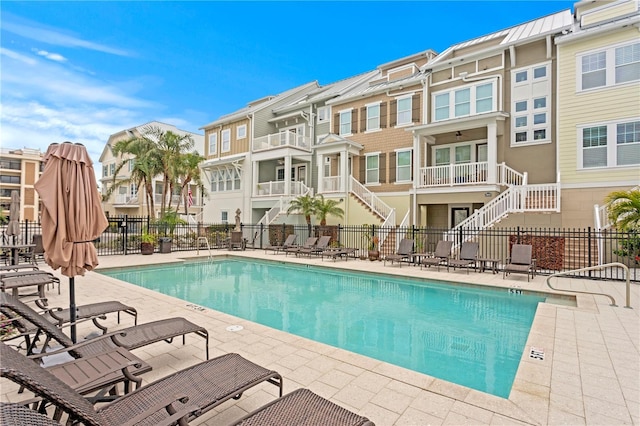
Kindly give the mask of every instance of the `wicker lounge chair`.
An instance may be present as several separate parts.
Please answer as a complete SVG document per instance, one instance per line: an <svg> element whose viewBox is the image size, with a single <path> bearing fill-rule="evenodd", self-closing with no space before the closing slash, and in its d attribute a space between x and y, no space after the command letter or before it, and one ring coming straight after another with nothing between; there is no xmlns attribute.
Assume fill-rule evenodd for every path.
<svg viewBox="0 0 640 426"><path fill-rule="evenodd" d="M60 426L60 423L53 420L40 413L28 408L21 404L0 402L0 424L5 425L13 425L18 426L18 425L41 426Z"/></svg>
<svg viewBox="0 0 640 426"><path fill-rule="evenodd" d="M476 269L479 246L478 242L464 242L461 247L460 252L458 259L447 259L447 270L448 272L450 267L456 268L457 267L467 267L467 274L472 265L474 269Z"/></svg>
<svg viewBox="0 0 640 426"><path fill-rule="evenodd" d="M293 425L304 426L326 425L331 426L376 426L367 418L356 414L324 398L319 396L307 389L298 389L259 408L236 422L233 426Z"/></svg>
<svg viewBox="0 0 640 426"><path fill-rule="evenodd" d="M271 245L266 247L265 249L265 253L268 251L273 251L275 255L279 252L284 252L287 248L292 247L295 243L297 236L296 234L289 234L286 239L282 245Z"/></svg>
<svg viewBox="0 0 640 426"><path fill-rule="evenodd" d="M244 240L242 231L233 231L232 230L231 235L229 242L229 250L244 250L245 248L245 240Z"/></svg>
<svg viewBox="0 0 640 426"><path fill-rule="evenodd" d="M5 292L10 290L15 298L20 296L20 289L33 286L37 287L36 293L22 294L24 296L37 294L41 299L45 299L45 286L54 285L52 286L58 285L58 292L60 292L60 281L58 277L48 272L37 270L21 270L14 272L4 272L0 273L0 291Z"/></svg>
<svg viewBox="0 0 640 426"><path fill-rule="evenodd" d="M321 252L321 257L323 261L325 257L331 257L334 261L339 258L343 258L346 262L349 257L355 258L357 249L349 247L331 247L326 249Z"/></svg>
<svg viewBox="0 0 640 426"><path fill-rule="evenodd" d="M268 382L279 387L279 395L282 396L282 377L275 371L266 369L249 361L237 354L227 354L195 365L158 380L97 409L66 384L44 369L40 368L23 355L9 348L4 344L0 344L0 354L2 361L0 368L0 375L26 388L68 415L71 421L91 425L123 425L127 424L146 425L174 424L181 420L182 425L230 399L238 399L244 391L264 382Z"/></svg>
<svg viewBox="0 0 640 426"><path fill-rule="evenodd" d="M186 334L195 334L205 339L206 357L209 358L208 333L205 328L198 326L183 318L176 317L142 324L119 330L110 336L108 340L99 340L89 345L85 345L81 351L76 351L72 356L92 355L116 347L122 347L130 351L156 342L163 341L171 342L175 337L182 336L184 344ZM58 327L50 322L31 308L17 299L0 292L0 310L10 318L17 318L15 323L19 327L24 327L19 322L25 320L33 324L38 329L26 354L32 354L36 342L41 334L46 334L41 350L46 349L51 339L55 340L64 347L71 347L74 343ZM126 336L119 335L126 332Z"/></svg>
<svg viewBox="0 0 640 426"><path fill-rule="evenodd" d="M532 245L518 244L514 244L512 247L510 259L507 259L507 265L505 265L503 273L503 280L510 272L519 273L523 273L527 274L527 279L535 277L535 259L532 258Z"/></svg>
<svg viewBox="0 0 640 426"><path fill-rule="evenodd" d="M285 254L285 255L292 254L296 254L302 249L310 249L316 246L318 239L317 237L310 237L301 245L295 245L288 248L284 250Z"/></svg>
<svg viewBox="0 0 640 426"><path fill-rule="evenodd" d="M318 240L316 244L309 247L302 247L296 252L296 256L302 255L306 255L310 257L312 255L319 255L325 250L329 248L329 244L332 236L321 236Z"/></svg>
<svg viewBox="0 0 640 426"><path fill-rule="evenodd" d="M446 241L442 240L437 243L435 252L432 257L426 257L422 259L421 264L421 270L423 266L437 266L438 270L440 265L445 264L450 255L453 243L452 241Z"/></svg>
<svg viewBox="0 0 640 426"><path fill-rule="evenodd" d="M412 239L404 238L400 241L397 252L386 256L385 255L384 264L386 266L386 261L390 261L393 265L393 262L398 262L399 265L401 265L402 261L410 261L412 256L414 252L414 240Z"/></svg>

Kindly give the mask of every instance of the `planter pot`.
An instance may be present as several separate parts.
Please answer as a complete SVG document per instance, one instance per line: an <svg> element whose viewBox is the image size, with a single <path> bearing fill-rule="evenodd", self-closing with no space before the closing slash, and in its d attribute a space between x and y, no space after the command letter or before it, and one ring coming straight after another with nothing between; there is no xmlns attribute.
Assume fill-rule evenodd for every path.
<svg viewBox="0 0 640 426"><path fill-rule="evenodd" d="M370 261L374 261L379 259L379 251L375 250L369 250L368 255L368 257Z"/></svg>
<svg viewBox="0 0 640 426"><path fill-rule="evenodd" d="M141 243L140 246L141 254L146 255L150 255L154 253L154 244L150 243Z"/></svg>

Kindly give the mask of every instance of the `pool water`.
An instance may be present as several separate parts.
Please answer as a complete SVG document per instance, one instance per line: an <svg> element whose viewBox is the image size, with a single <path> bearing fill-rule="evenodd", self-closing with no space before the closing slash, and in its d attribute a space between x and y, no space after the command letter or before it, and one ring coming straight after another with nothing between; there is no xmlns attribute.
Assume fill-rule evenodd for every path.
<svg viewBox="0 0 640 426"><path fill-rule="evenodd" d="M538 304L544 297L510 293L506 290L488 289L392 277L386 275L348 272L327 268L276 262L235 260L227 259L174 265L100 271L106 275L193 303L317 341L338 347L504 398L508 397Z"/></svg>

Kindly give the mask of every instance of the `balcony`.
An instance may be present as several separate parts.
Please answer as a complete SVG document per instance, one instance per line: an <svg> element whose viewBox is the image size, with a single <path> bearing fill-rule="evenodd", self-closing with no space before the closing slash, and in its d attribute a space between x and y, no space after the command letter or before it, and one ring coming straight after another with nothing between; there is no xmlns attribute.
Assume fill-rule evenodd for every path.
<svg viewBox="0 0 640 426"><path fill-rule="evenodd" d="M449 187L487 184L514 185L522 185L526 179L524 175L510 168L503 163L498 165L494 179L490 179L488 171L489 169L488 162L473 162L475 163L452 164L419 168L418 188L424 188L450 186Z"/></svg>
<svg viewBox="0 0 640 426"><path fill-rule="evenodd" d="M285 181L269 181L267 182L261 182L257 184L254 196L259 197L288 196L299 196L305 194L309 189L302 181L295 181L291 182L290 193L285 193Z"/></svg>
<svg viewBox="0 0 640 426"><path fill-rule="evenodd" d="M138 202L138 195L136 194L132 195L128 194L116 194L115 196L114 205L123 206L128 206L137 207L139 203Z"/></svg>
<svg viewBox="0 0 640 426"><path fill-rule="evenodd" d="M287 131L288 132L283 132L255 138L252 141L252 152L256 152L279 148L286 147L293 147L309 150L311 146L311 138L308 136L300 135L296 133Z"/></svg>

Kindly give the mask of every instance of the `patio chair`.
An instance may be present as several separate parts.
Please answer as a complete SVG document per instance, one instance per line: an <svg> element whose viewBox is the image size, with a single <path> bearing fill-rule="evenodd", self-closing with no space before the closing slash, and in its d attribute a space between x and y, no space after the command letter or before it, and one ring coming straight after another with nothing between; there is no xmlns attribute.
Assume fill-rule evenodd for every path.
<svg viewBox="0 0 640 426"><path fill-rule="evenodd" d="M44 289L50 285L58 284L58 293L60 293L60 279L51 273L44 271L37 270L37 266L35 270L31 270L27 271L23 270L19 270L15 272L0 272L0 291L5 292L11 290L14 297L17 297L37 294L40 299L45 299ZM36 293L20 294L20 289L35 286L37 287Z"/></svg>
<svg viewBox="0 0 640 426"><path fill-rule="evenodd" d="M286 256L290 253L295 254L297 255L298 251L302 249L309 249L315 246L319 238L315 237L308 237L304 244L300 245L294 245L285 249L284 251Z"/></svg>
<svg viewBox="0 0 640 426"><path fill-rule="evenodd" d="M72 356L90 355L118 347L133 350L160 341L172 342L175 337L182 336L184 345L187 334L194 334L205 339L205 350L207 359L209 358L208 337L208 332L205 328L198 326L183 318L175 317L142 324L138 324L132 327L121 329L114 333L102 334L111 338L97 340L91 344L85 345L82 349L73 351ZM64 334L62 330L27 305L15 298L5 293L0 293L0 310L10 318L15 318L17 327L24 327L19 322L22 318L33 324L37 329L26 354L32 354L35 348L35 343L42 334L46 335L40 350L44 352L52 339L56 341L65 348L69 348L75 345L70 338ZM42 356L46 356L45 352Z"/></svg>
<svg viewBox="0 0 640 426"><path fill-rule="evenodd" d="M398 262L399 265L401 265L402 261L410 261L412 256L414 252L414 240L412 239L404 238L400 241L397 252L386 256L385 255L384 264L386 266L386 261L390 261L393 265L393 262Z"/></svg>
<svg viewBox="0 0 640 426"><path fill-rule="evenodd" d="M266 369L234 353L226 354L184 369L144 386L97 409L73 389L46 370L36 365L25 356L9 348L4 343L0 345L1 358L0 375L29 390L46 402L55 406L57 411L54 420L60 419L59 411L69 415L68 423L81 423L87 425L117 425L134 424L138 425L185 424L230 399L239 399L245 391L263 382L267 382L279 387L279 395L282 396L282 376L275 371Z"/></svg>
<svg viewBox="0 0 640 426"><path fill-rule="evenodd" d="M320 255L323 251L328 249L331 238L331 236L321 236L318 240L316 237L317 243L308 247L302 247L296 252L296 256L301 255L306 255L310 257L312 255Z"/></svg>
<svg viewBox="0 0 640 426"><path fill-rule="evenodd" d="M256 231L253 236L251 240L246 240L245 243L245 248L249 248L254 249L256 248L256 242L258 238L259 233L260 232Z"/></svg>
<svg viewBox="0 0 640 426"><path fill-rule="evenodd" d="M233 426L257 426L282 424L297 425L320 425L343 426L376 426L369 419L354 413L318 395L307 389L302 388L294 391L261 407L238 420Z"/></svg>
<svg viewBox="0 0 640 426"><path fill-rule="evenodd" d="M450 256L453 243L452 241L447 241L441 240L437 243L435 251L431 257L426 257L421 260L421 270L423 266L437 266L438 270L440 265L444 264Z"/></svg>
<svg viewBox="0 0 640 426"><path fill-rule="evenodd" d="M347 261L349 257L355 258L357 250L356 248L348 247L329 247L321 252L321 257L323 261L325 256L333 259L334 261L339 258L344 258L345 261Z"/></svg>
<svg viewBox="0 0 640 426"><path fill-rule="evenodd" d="M475 271L477 264L477 260L479 245L477 242L464 242L461 247L458 259L447 259L447 270L448 272L450 267L456 268L457 267L467 267L467 274L472 265Z"/></svg>
<svg viewBox="0 0 640 426"><path fill-rule="evenodd" d="M511 257L508 259L503 271L503 280L510 272L519 273L523 273L527 274L527 281L529 281L529 277L533 278L535 275L535 259L532 259L532 245L524 244L513 244L511 251Z"/></svg>
<svg viewBox="0 0 640 426"><path fill-rule="evenodd" d="M286 239L282 245L270 245L265 248L265 255L267 251L273 251L275 255L276 254L281 251L284 252L287 248L292 247L295 243L297 236L296 234L289 234Z"/></svg>
<svg viewBox="0 0 640 426"><path fill-rule="evenodd" d="M244 240L242 231L232 231L228 246L229 250L244 250Z"/></svg>

